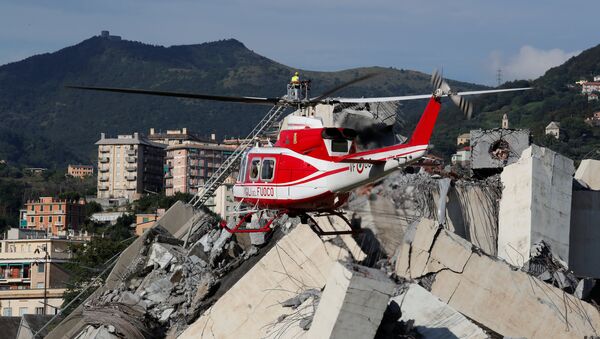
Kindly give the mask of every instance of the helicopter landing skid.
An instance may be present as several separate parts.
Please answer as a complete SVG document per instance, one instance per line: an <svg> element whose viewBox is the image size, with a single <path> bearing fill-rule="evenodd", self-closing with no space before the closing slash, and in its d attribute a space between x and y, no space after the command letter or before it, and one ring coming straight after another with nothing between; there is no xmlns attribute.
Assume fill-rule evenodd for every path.
<svg viewBox="0 0 600 339"><path fill-rule="evenodd" d="M285 211L281 211L276 214L267 221L262 227L256 228L248 228L246 227L242 228L241 226L246 223L250 223L252 215L256 213L256 211L252 211L241 217L239 221L234 228L227 227L227 223L225 220L221 220L220 224L219 224L221 228L223 228L228 232L233 234L238 233L265 233L271 231L271 224L278 218L282 215L286 213Z"/></svg>
<svg viewBox="0 0 600 339"><path fill-rule="evenodd" d="M355 235L360 233L363 231L361 228L353 227L352 223L347 219L343 213L334 211L328 211L314 215L317 216L336 216L340 218L347 224L350 229L348 230L344 230L324 231L318 224L311 215L307 214L302 215L301 218L306 220L306 222L316 234L320 236L339 235L343 235L350 234Z"/></svg>

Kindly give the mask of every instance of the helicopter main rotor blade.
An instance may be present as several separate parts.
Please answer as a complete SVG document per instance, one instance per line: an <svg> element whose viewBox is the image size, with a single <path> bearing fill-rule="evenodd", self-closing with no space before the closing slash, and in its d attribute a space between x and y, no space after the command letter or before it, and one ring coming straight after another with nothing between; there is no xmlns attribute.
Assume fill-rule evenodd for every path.
<svg viewBox="0 0 600 339"><path fill-rule="evenodd" d="M310 99L310 102L317 103L322 102L325 98L338 91L344 88L357 83L371 78L381 74L380 72L374 72L376 73L372 73L359 77L347 82L326 91L319 96L315 98Z"/></svg>
<svg viewBox="0 0 600 339"><path fill-rule="evenodd" d="M277 98L246 97L242 96L226 96L203 94L179 92L171 92L139 89L104 87L82 86L64 86L68 88L88 90L111 92L121 93L138 94L172 97L209 100L227 102L231 102L266 105L276 105L280 103L281 99Z"/></svg>
<svg viewBox="0 0 600 339"><path fill-rule="evenodd" d="M380 102L403 101L410 100L427 99L431 98L432 94L424 94L422 95L410 95L406 96L384 97L360 98L334 98L333 101L343 103L367 103ZM470 91L456 93L456 95L462 95L460 96L471 95L484 94L517 91L522 91L532 89L532 87L527 87L523 88L498 89L492 90ZM446 93L442 97L448 96Z"/></svg>

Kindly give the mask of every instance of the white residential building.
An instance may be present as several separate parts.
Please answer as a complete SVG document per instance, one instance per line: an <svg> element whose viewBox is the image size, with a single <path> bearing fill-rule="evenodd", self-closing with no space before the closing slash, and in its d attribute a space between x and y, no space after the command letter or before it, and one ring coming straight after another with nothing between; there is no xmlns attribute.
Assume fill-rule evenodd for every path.
<svg viewBox="0 0 600 339"><path fill-rule="evenodd" d="M163 164L166 145L150 141L136 133L132 135L120 135L116 138L106 138L104 133L101 133L101 139L97 142L98 148L98 185L97 192L98 198L110 199L115 198L125 198L131 201L138 199L145 193L157 193L162 191L163 185Z"/></svg>
<svg viewBox="0 0 600 339"><path fill-rule="evenodd" d="M560 124L561 123L552 121L546 126L545 130L545 134L554 136L557 139L559 139L560 133Z"/></svg>

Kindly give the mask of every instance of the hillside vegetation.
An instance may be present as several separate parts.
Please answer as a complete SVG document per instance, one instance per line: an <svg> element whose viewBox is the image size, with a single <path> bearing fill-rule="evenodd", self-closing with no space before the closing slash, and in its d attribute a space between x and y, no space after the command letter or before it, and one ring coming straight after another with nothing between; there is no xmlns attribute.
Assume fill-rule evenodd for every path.
<svg viewBox="0 0 600 339"><path fill-rule="evenodd" d="M18 166L63 167L69 162L96 163L95 143L101 131L111 135L138 132L145 133L152 127L161 130L184 127L202 134L216 133L219 138L246 135L268 107L193 100L93 92L65 89L64 85L88 85L141 88L229 95L282 96L287 82L295 69L258 55L234 39L193 45L164 47L129 41L116 41L94 37L53 53L42 54L0 67L0 158ZM475 104L475 117L468 122L450 102L444 105L433 138L434 152L447 157L455 151L456 136L471 129L499 127L502 115L507 113L513 128L530 128L536 143L547 146L575 159L594 155L600 144L600 131L584 124L582 120L600 107L599 102L589 102L579 94L579 88L567 87L577 80L600 74L600 47L593 47L550 71L531 83L523 81L508 83L504 87L535 86L534 90L523 93L512 93L471 98ZM429 75L415 71L376 67L366 67L334 72L319 72L300 70L302 77L313 79L313 95L365 74L378 71L379 76L349 87L336 94L343 96L381 96L430 93ZM426 102L404 102L402 107L406 120L402 133L409 136ZM561 122L563 133L560 140L544 137L544 127L552 120ZM450 80L451 87L458 90L480 89L484 87Z"/></svg>
<svg viewBox="0 0 600 339"><path fill-rule="evenodd" d="M285 94L285 85L295 69L281 64L254 53L237 40L226 40L195 45L164 47L129 41L115 41L94 37L54 53L39 55L0 67L0 158L16 164L47 167L62 166L69 162L95 163L95 143L102 132L112 135L136 132L147 132L150 127L164 130L185 127L203 134L216 132L219 137L246 135L268 108L258 106L144 96L89 92L63 88L67 84L144 88L229 95L278 96ZM373 67L333 72L316 72L301 70L302 76L313 80L313 94L317 95L325 90L368 73L381 72L380 76L350 87L338 94L352 96L397 95L430 92L429 76L420 72ZM458 87L465 89L482 88L471 84L451 82Z"/></svg>

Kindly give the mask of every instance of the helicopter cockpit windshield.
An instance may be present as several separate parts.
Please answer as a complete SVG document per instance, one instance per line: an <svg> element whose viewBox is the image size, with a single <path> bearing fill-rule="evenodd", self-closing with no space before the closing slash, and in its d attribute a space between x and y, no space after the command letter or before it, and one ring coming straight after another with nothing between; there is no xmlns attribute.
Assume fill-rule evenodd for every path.
<svg viewBox="0 0 600 339"><path fill-rule="evenodd" d="M240 165L239 170L237 181L240 182L244 182L246 175L247 167L248 155L252 149L252 147L250 147L243 153L242 158Z"/></svg>

